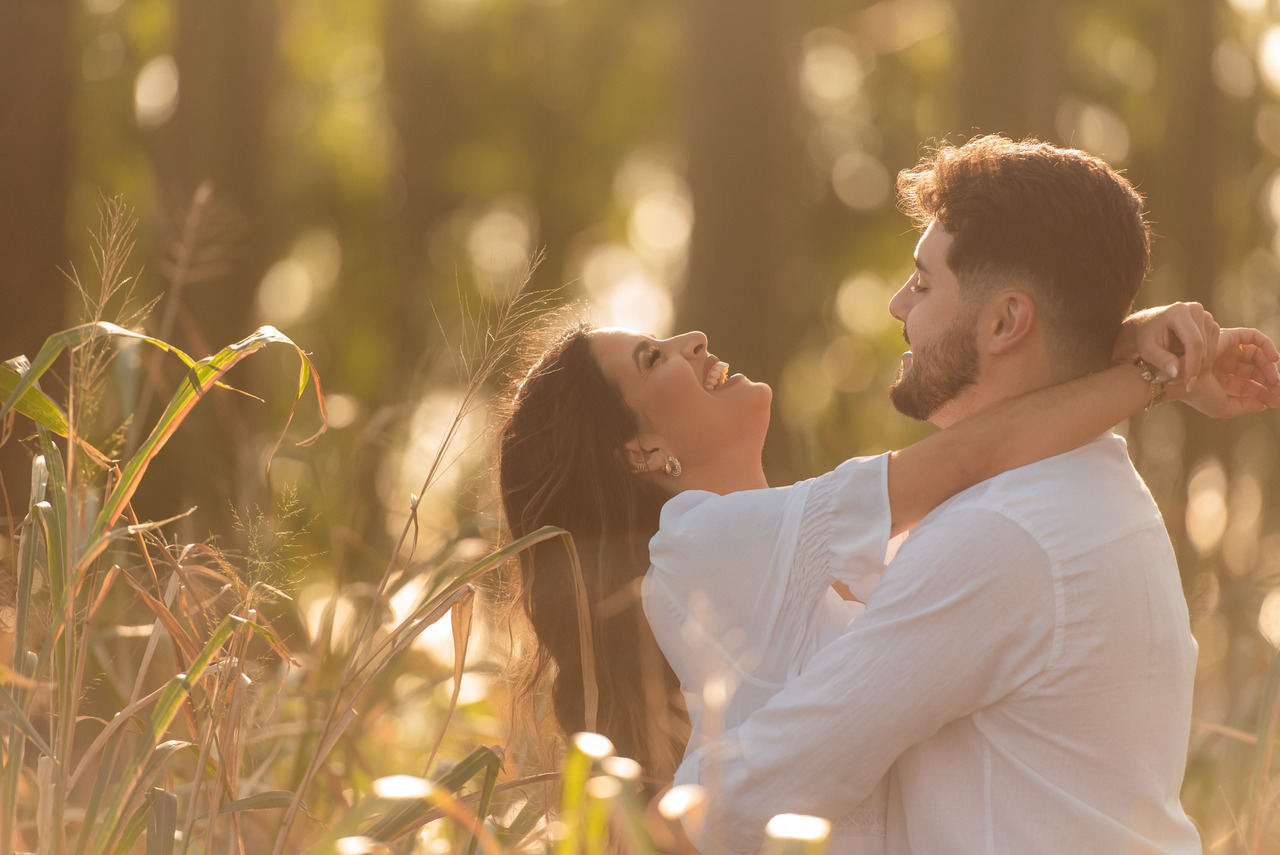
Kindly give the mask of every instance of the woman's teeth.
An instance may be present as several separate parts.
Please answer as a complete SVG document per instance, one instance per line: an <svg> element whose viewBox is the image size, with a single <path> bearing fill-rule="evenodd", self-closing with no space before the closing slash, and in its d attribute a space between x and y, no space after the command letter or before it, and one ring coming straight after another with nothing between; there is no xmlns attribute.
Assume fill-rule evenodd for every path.
<svg viewBox="0 0 1280 855"><path fill-rule="evenodd" d="M729 365L722 361L717 361L707 376L704 386L708 392L713 391L725 382L728 376Z"/></svg>

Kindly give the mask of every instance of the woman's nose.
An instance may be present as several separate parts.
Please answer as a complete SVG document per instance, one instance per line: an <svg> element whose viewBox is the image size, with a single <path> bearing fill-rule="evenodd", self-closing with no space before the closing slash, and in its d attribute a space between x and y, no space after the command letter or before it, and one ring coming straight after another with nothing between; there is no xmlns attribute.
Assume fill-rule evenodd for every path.
<svg viewBox="0 0 1280 855"><path fill-rule="evenodd" d="M706 353L708 344L706 335L700 331L692 331L673 337L676 343L680 353L686 357L695 357Z"/></svg>

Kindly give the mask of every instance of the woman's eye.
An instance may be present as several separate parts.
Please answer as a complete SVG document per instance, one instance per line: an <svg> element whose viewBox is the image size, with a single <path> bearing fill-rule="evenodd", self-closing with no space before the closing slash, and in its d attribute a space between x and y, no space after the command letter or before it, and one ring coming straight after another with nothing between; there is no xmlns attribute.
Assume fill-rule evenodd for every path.
<svg viewBox="0 0 1280 855"><path fill-rule="evenodd" d="M643 363L646 368L652 368L657 362L661 355L660 349L656 347L650 347L645 353L643 359Z"/></svg>

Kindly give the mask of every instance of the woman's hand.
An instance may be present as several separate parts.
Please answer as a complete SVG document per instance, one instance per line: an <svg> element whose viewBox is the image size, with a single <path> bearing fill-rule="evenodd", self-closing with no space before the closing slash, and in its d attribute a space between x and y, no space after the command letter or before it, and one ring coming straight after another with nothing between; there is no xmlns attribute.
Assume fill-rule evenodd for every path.
<svg viewBox="0 0 1280 855"><path fill-rule="evenodd" d="M1168 390L1171 398L1183 401L1206 415L1218 418L1230 418L1280 406L1280 371L1277 367L1280 354L1272 340L1254 328L1230 328L1221 330L1207 368L1194 384L1171 384Z"/></svg>
<svg viewBox="0 0 1280 855"><path fill-rule="evenodd" d="M1183 377L1186 388L1194 390L1199 375L1212 369L1217 357L1220 329L1210 313L1197 302L1180 303L1136 312L1125 319L1112 356L1117 360L1126 360L1139 356L1149 364L1159 369L1158 383Z"/></svg>

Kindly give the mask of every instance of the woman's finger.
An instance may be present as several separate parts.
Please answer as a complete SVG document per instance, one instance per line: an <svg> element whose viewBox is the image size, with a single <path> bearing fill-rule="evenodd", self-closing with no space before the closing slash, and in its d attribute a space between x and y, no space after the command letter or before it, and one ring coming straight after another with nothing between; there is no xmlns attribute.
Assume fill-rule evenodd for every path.
<svg viewBox="0 0 1280 855"><path fill-rule="evenodd" d="M1206 351L1204 339L1204 330L1197 317L1193 318L1190 311L1183 311L1170 318L1169 332L1182 344L1181 371L1175 375L1186 378L1188 390L1192 388L1194 379L1202 364Z"/></svg>
<svg viewBox="0 0 1280 855"><path fill-rule="evenodd" d="M1221 330L1219 326L1208 311L1204 311L1201 321L1204 338L1204 351L1202 359L1201 371L1211 371L1217 353Z"/></svg>

